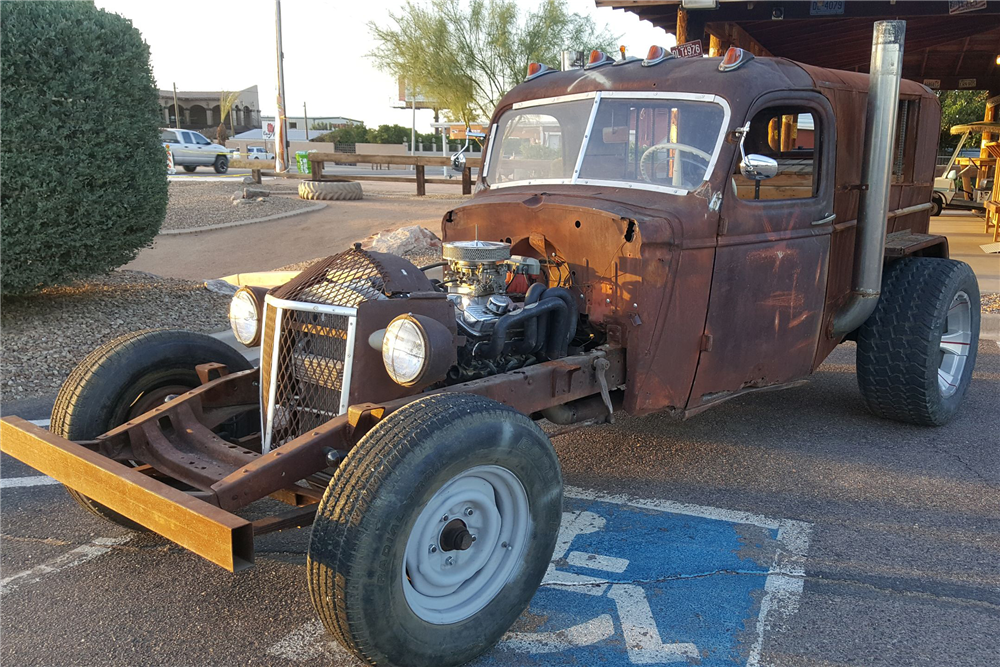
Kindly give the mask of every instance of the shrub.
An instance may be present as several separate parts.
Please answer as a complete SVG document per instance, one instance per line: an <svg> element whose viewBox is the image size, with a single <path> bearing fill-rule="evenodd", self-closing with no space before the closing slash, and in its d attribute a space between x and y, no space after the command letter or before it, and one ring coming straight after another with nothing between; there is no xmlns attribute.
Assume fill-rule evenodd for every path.
<svg viewBox="0 0 1000 667"><path fill-rule="evenodd" d="M0 152L0 232L3 241L2 290L5 294L20 293L90 275L107 272L132 260L140 248L150 244L166 215L167 189L165 155L158 130L161 120L147 44L127 19L95 8L91 2L0 2L0 111L3 125Z"/></svg>

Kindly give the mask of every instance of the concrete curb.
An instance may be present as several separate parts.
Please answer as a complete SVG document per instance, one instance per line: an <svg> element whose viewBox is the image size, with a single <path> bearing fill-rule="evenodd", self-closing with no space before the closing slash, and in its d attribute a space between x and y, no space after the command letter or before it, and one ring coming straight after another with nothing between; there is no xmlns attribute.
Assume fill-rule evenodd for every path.
<svg viewBox="0 0 1000 667"><path fill-rule="evenodd" d="M982 313L981 318L980 337L984 339L995 340L1000 342L1000 313Z"/></svg>
<svg viewBox="0 0 1000 667"><path fill-rule="evenodd" d="M292 217L316 211L326 207L326 204L320 203L303 208L254 219L188 229L168 230L161 231L159 235L174 235L191 234L237 227L253 224L278 220Z"/></svg>

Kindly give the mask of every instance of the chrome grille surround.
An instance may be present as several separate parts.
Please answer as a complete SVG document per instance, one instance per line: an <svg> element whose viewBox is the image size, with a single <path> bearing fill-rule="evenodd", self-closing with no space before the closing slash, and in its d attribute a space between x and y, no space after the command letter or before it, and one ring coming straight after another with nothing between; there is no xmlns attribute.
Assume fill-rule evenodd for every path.
<svg viewBox="0 0 1000 667"><path fill-rule="evenodd" d="M268 295L265 299L265 336L270 329L271 335L262 346L261 375L265 380L262 390L263 452L277 447L347 411L349 401L353 353L357 323L357 308L288 301Z"/></svg>

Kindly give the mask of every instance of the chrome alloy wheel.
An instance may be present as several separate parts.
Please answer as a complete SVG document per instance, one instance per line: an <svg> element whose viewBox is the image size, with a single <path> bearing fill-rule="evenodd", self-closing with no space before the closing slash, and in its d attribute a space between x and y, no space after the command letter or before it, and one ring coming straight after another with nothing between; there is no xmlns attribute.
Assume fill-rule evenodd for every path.
<svg viewBox="0 0 1000 667"><path fill-rule="evenodd" d="M960 290L955 295L948 311L940 343L940 357L938 369L938 387L942 396L949 397L956 392L961 381L972 339L972 315L970 298L966 292Z"/></svg>
<svg viewBox="0 0 1000 667"><path fill-rule="evenodd" d="M471 468L451 479L434 495L417 517L406 544L402 579L405 599L413 613L426 622L441 625L457 623L472 616L487 606L508 582L522 560L527 545L530 526L528 498L523 486L512 472L499 466L485 465Z"/></svg>

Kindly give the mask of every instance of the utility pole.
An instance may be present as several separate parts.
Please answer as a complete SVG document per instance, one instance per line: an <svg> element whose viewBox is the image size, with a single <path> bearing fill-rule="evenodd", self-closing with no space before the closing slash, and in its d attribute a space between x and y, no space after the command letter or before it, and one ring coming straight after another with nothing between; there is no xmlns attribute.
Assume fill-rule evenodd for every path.
<svg viewBox="0 0 1000 667"><path fill-rule="evenodd" d="M174 107L175 113L175 127L180 130L180 117L179 106L177 98L176 84L174 81L173 86Z"/></svg>
<svg viewBox="0 0 1000 667"><path fill-rule="evenodd" d="M304 100L303 105L304 116L305 132L305 138L307 142L310 141L309 132L309 122L306 103Z"/></svg>
<svg viewBox="0 0 1000 667"><path fill-rule="evenodd" d="M280 0L275 0L275 7L277 66L278 86L277 103L278 111L275 144L275 171L284 173L288 168L287 150L288 146L287 129L287 119L285 109L285 92L283 70L283 60Z"/></svg>

